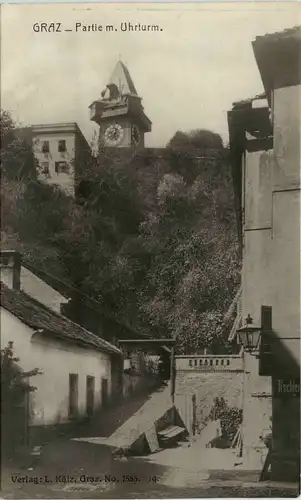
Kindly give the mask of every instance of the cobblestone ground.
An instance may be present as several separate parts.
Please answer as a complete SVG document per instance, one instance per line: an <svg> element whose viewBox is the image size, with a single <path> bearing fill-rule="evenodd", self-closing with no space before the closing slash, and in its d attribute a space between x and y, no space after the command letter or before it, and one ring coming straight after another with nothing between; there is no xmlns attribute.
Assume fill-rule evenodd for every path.
<svg viewBox="0 0 301 500"><path fill-rule="evenodd" d="M257 482L258 474L253 472L216 470L212 471L188 471L178 467L166 466L150 461L145 457L126 460L115 460L111 454L112 448L104 446L66 440L51 443L44 449L40 459L23 469L11 467L2 468L2 499L29 498L76 498L169 498L248 497L298 497L297 487L292 485L280 485Z"/></svg>
<svg viewBox="0 0 301 500"><path fill-rule="evenodd" d="M66 436L54 440L41 448L41 457L23 463L23 467L10 464L2 465L1 484L2 499L8 499L85 498L165 498L256 497L298 497L298 489L296 485L280 485L264 483L258 483L258 472L235 470L213 456L216 450L199 451L199 443L192 444L190 452L187 442L183 449L165 450L151 456L125 459L112 458L112 447L93 444L87 442L71 440ZM109 436L139 409L143 406L150 396L143 396L138 399L126 402L125 406L110 409L98 420L81 430L81 436ZM225 454L224 458L230 463Z"/></svg>

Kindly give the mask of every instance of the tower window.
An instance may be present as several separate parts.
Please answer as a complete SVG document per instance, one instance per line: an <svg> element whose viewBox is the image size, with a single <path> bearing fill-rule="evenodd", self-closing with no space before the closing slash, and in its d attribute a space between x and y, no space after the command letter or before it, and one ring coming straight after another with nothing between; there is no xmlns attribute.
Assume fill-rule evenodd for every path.
<svg viewBox="0 0 301 500"><path fill-rule="evenodd" d="M49 153L49 141L43 141L42 148L42 152L45 153Z"/></svg>
<svg viewBox="0 0 301 500"><path fill-rule="evenodd" d="M58 143L58 151L61 152L65 152L66 150L66 141L64 140L59 140Z"/></svg>
<svg viewBox="0 0 301 500"><path fill-rule="evenodd" d="M69 166L67 162L65 161L61 161L59 162L55 162L55 171L57 174L62 173L69 173Z"/></svg>

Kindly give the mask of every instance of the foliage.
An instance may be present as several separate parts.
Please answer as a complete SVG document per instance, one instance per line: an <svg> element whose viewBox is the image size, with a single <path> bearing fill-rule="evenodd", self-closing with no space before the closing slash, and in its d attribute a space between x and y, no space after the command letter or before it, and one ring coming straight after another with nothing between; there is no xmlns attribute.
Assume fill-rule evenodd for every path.
<svg viewBox="0 0 301 500"><path fill-rule="evenodd" d="M242 423L243 413L242 409L235 407L230 407L227 401L222 397L216 397L212 408L210 413L209 418L213 420L220 420L222 436L228 439L227 440L231 442L235 436L236 433Z"/></svg>
<svg viewBox="0 0 301 500"><path fill-rule="evenodd" d="M170 172L164 175L159 182L157 192L157 213L150 213L142 225L143 245L152 257L143 285L139 288L139 301L140 307L150 323L158 330L178 337L177 350L181 353L193 353L207 346L216 354L225 343L223 324L223 315L235 293L239 278L239 261L237 253L235 226L232 202L231 181L226 164L218 160L212 165L204 161L197 162L198 172L193 179L185 180L178 172L172 173L172 162L170 162ZM191 164L186 164L186 168L190 168Z"/></svg>
<svg viewBox="0 0 301 500"><path fill-rule="evenodd" d="M72 199L65 194L58 186L47 184L38 180L31 180L26 185L21 199L19 199L17 207L19 235L22 240L33 241L49 244L55 244L57 239L57 235L62 231L64 218L67 215L73 204Z"/></svg>
<svg viewBox="0 0 301 500"><path fill-rule="evenodd" d="M15 445L17 439L21 439L23 434L25 421L27 417L26 413L25 400L27 394L36 390L35 386L30 385L29 378L42 373L38 368L26 372L21 369L19 365L19 358L15 357L13 349L13 342L8 342L8 345L3 349L1 349L1 412L2 426L3 452L10 451Z"/></svg>
<svg viewBox="0 0 301 500"><path fill-rule="evenodd" d="M26 140L26 134L17 133L16 126L12 119L11 115L6 111L0 110L1 145L1 175L11 180L24 180L36 178L38 169L38 163L35 158L32 149L31 140ZM28 130L28 134L30 138L30 134Z"/></svg>
<svg viewBox="0 0 301 500"><path fill-rule="evenodd" d="M223 148L223 143L222 139L219 134L213 132L205 129L198 129L185 133L178 130L168 143L167 147L174 148L179 148L183 150L188 149L200 149L198 150L207 149L216 149L218 150Z"/></svg>
<svg viewBox="0 0 301 500"><path fill-rule="evenodd" d="M71 284L83 294L96 300L108 314L142 332L160 336L177 336L179 353L201 352L205 346L214 353L227 349L223 317L236 291L239 280L239 263L236 241L236 227L233 207L231 178L226 152L218 135L210 132L197 130L188 134L176 134L170 142L163 159L154 154L123 156L121 149L118 156L104 150L84 169L77 188L77 204L59 189L36 180L28 182L6 180L4 187L5 230L33 247L38 244L45 269L51 263L48 254L56 254L61 270L58 278ZM173 145L186 142L186 149L176 149ZM202 154L199 148L211 146L211 150ZM46 247L53 250L43 253Z"/></svg>
<svg viewBox="0 0 301 500"><path fill-rule="evenodd" d="M14 406L20 402L20 398L22 399L24 393L35 391L37 387L31 386L28 382L28 378L42 373L38 368L26 372L22 370L18 364L20 360L18 357L14 356L13 343L11 340L4 349L1 349L1 400ZM2 407L5 412L6 409L6 405Z"/></svg>

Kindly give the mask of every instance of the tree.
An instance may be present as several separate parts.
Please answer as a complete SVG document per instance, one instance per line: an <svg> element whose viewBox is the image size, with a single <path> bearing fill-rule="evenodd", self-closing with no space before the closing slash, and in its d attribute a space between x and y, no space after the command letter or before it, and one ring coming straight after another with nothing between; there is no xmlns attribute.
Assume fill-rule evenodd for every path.
<svg viewBox="0 0 301 500"><path fill-rule="evenodd" d="M25 419L28 418L25 400L28 394L38 389L29 383L29 378L43 373L37 368L27 372L23 371L18 364L20 360L14 356L13 346L13 342L8 342L8 345L3 349L1 349L1 401L2 449L5 454L9 454L15 451L15 447L22 444L24 437Z"/></svg>
<svg viewBox="0 0 301 500"><path fill-rule="evenodd" d="M214 132L204 129L196 129L188 132L177 131L173 137L170 140L167 145L168 148L173 148L183 150L202 150L206 149L210 150L223 150L223 143L222 139L220 135Z"/></svg>
<svg viewBox="0 0 301 500"><path fill-rule="evenodd" d="M46 272L49 250L53 251L60 268L58 278L69 283L77 290L76 297L88 296L98 302L106 312L120 322L152 335L177 336L179 352L191 353L201 351L205 346L214 353L224 349L226 344L223 317L236 291L240 276L231 176L227 158L221 139L210 131L195 131L188 134L176 134L178 143L186 142L190 149L167 147L162 158L158 158L155 151L136 154L131 151L101 151L99 156L81 169L82 174L77 179L77 196L75 201L63 194L59 188L34 180L26 183L26 188L16 192L12 187L12 181L8 180L8 201L18 192L13 212L20 239L38 247L42 256L47 246ZM199 151L198 146L216 145L213 149ZM9 202L6 206L9 217ZM172 139L169 144L176 144Z"/></svg>
<svg viewBox="0 0 301 500"><path fill-rule="evenodd" d="M157 188L158 210L156 214L149 214L142 226L145 246L152 257L150 266L147 272L145 282L139 291L141 309L151 324L164 334L176 335L178 351L182 353L194 353L207 347L217 354L226 344L223 316L233 297L239 281L239 263L232 195L231 177L225 161L216 160L209 166L206 160L198 162L198 173L192 182L177 173L164 174Z"/></svg>
<svg viewBox="0 0 301 500"><path fill-rule="evenodd" d="M38 163L34 156L32 148L30 129L21 129L18 131L14 122L9 112L0 109L1 144L1 171L3 176L11 180L23 180L35 178L37 177L38 167Z"/></svg>
<svg viewBox="0 0 301 500"><path fill-rule="evenodd" d="M82 181L79 191L81 195L80 204L71 209L64 221L64 228L58 239L58 244L61 251L61 261L70 276L75 287L83 293L96 300L105 308L108 313L119 318L126 318L130 323L133 311L130 315L129 310L132 306L132 299L135 294L137 274L141 271L141 264L139 260L139 228L144 216L137 192L137 187L125 172L114 168L109 161L100 166L92 165L91 169L86 171L86 179Z"/></svg>

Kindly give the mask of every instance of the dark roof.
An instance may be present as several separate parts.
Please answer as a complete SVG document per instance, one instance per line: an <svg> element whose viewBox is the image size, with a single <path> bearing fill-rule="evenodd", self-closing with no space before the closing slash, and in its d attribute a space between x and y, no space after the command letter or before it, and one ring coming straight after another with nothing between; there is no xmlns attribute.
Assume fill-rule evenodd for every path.
<svg viewBox="0 0 301 500"><path fill-rule="evenodd" d="M94 299L74 288L74 286L67 282L65 276L63 280L55 276L50 274L45 270L38 268L29 261L29 259L23 259L22 265L29 270L64 297L72 301L75 297L80 299L80 303L91 311L92 314L96 314L110 321L114 330L118 330L120 335L123 336L137 338L141 337L145 338L149 336L141 332L137 332L134 328L118 319L110 313Z"/></svg>
<svg viewBox="0 0 301 500"><path fill-rule="evenodd" d="M248 105L248 104L252 105L253 102L257 100L267 99L266 98L266 93L264 92L262 93L256 95L256 96L248 98L238 101L233 102L233 106Z"/></svg>
<svg viewBox="0 0 301 500"><path fill-rule="evenodd" d="M282 40L288 37L290 37L301 36L301 26L299 25L298 25L291 28L286 29L282 31L276 32L269 34L260 35L255 38L256 41L260 41L260 40L264 41L275 42Z"/></svg>
<svg viewBox="0 0 301 500"><path fill-rule="evenodd" d="M301 26L295 26L295 27L279 32L256 37L252 43L255 57L261 77L269 102L272 100L270 94L272 90L301 84Z"/></svg>
<svg viewBox="0 0 301 500"><path fill-rule="evenodd" d="M22 291L13 290L9 288L1 282L1 306L10 312L28 326L37 330L41 329L53 335L75 343L83 344L110 354L115 354L122 355L122 352L115 346L85 329L67 318L51 310Z"/></svg>

